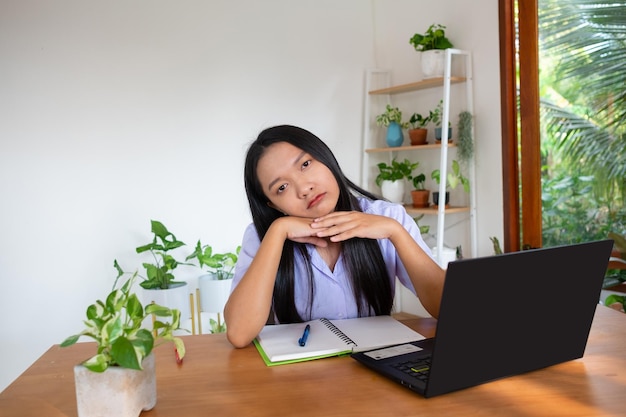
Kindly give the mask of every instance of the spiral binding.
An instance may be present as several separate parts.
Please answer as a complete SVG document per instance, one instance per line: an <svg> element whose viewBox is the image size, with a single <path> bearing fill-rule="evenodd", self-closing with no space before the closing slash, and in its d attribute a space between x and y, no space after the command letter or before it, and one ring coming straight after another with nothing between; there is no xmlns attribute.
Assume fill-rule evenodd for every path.
<svg viewBox="0 0 626 417"><path fill-rule="evenodd" d="M320 320L328 329L345 343L348 345L352 345L357 346L357 344L349 337L345 334L338 328L329 320L325 318L320 319Z"/></svg>

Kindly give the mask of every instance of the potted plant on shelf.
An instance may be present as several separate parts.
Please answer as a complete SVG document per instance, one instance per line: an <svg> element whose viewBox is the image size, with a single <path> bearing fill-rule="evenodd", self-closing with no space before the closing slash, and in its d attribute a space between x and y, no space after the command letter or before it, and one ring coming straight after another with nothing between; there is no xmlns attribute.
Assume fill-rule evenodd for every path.
<svg viewBox="0 0 626 417"><path fill-rule="evenodd" d="M379 172L375 180L376 184L381 187L381 191L384 198L392 202L398 203L402 203L404 198L405 184L404 180L412 178L412 172L418 165L418 163L414 163L406 159L400 163L393 158L390 165L384 162L377 164Z"/></svg>
<svg viewBox="0 0 626 417"><path fill-rule="evenodd" d="M385 112L376 116L376 122L378 126L387 127L386 140L388 146L393 147L401 146L404 140L402 129L407 128L407 124L402 122L402 111L397 107L393 107L387 103Z"/></svg>
<svg viewBox="0 0 626 417"><path fill-rule="evenodd" d="M409 121L410 128L408 131L411 145L422 145L427 143L427 134L428 132L426 127L430 120L430 116L423 116L418 113L413 113Z"/></svg>
<svg viewBox="0 0 626 417"><path fill-rule="evenodd" d="M435 126L435 138L437 143L440 143L442 138L442 133L443 113L443 100L440 100L438 104L435 109L430 111L429 117ZM448 143L452 142L452 132L451 123L452 122L448 121Z"/></svg>
<svg viewBox="0 0 626 417"><path fill-rule="evenodd" d="M431 24L424 34L415 33L408 42L413 46L415 50L421 52L421 61L422 71L424 78L442 77L444 69L444 59L445 55L444 50L453 47L451 41L446 37L445 32L446 26L439 24Z"/></svg>
<svg viewBox="0 0 626 417"><path fill-rule="evenodd" d="M412 201L413 207L418 208L423 208L429 206L429 201L430 191L424 188L424 184L426 179L424 172L419 174L411 177L410 181L411 179L414 188L411 192Z"/></svg>
<svg viewBox="0 0 626 417"><path fill-rule="evenodd" d="M64 339L60 346L65 347L73 345L83 336L94 339L97 345L95 355L74 367L78 416L91 417L106 415L126 417L136 417L144 410L150 410L155 406L157 399L155 365L153 348L165 342L173 342L177 359L180 363L185 355L185 342L172 334L180 325L180 311L156 304L149 304L144 307L135 293L131 291L138 273L134 273L117 289L119 278L125 274L115 260L114 267L119 271L112 290L105 301L98 300L87 308L84 331ZM152 323L150 329L141 327L144 321Z"/></svg>
<svg viewBox="0 0 626 417"><path fill-rule="evenodd" d="M142 293L144 303L154 302L161 305L180 310L184 321L191 317L188 286L187 282L175 280L174 272L177 266L186 264L180 262L172 255L173 251L185 245L185 243L178 240L174 234L169 231L163 223L151 219L151 230L153 234L153 238L151 242L136 248L136 253L149 252L154 260L154 263L146 262L142 263L146 273L139 285L144 289Z"/></svg>
<svg viewBox="0 0 626 417"><path fill-rule="evenodd" d="M220 333L226 331L226 327L221 318L225 304L229 298L233 275L233 271L238 258L241 246L236 247L235 252L215 253L210 245L203 245L199 239L194 250L185 260L195 259L199 268L206 273L198 277L198 283L200 302L200 307L199 315L203 312L217 314L217 320L210 318L209 321L211 333ZM203 333L201 327L199 332Z"/></svg>
<svg viewBox="0 0 626 417"><path fill-rule="evenodd" d="M449 206L450 190L455 188L460 184L462 184L465 192L470 192L470 186L469 181L461 172L460 165L457 160L452 160L452 170L447 173L445 203L445 207ZM439 185L441 180L440 170L436 169L431 172L431 178ZM437 207L439 204L439 191L433 191L433 202Z"/></svg>

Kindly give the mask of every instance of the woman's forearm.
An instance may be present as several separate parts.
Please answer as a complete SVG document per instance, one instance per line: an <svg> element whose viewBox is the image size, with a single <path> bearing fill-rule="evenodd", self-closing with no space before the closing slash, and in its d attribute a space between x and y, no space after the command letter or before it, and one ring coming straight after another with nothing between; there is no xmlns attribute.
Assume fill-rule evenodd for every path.
<svg viewBox="0 0 626 417"><path fill-rule="evenodd" d="M230 296L224 310L228 340L236 347L245 347L256 337L267 321L271 306L274 284L286 236L276 221L268 230L260 245L257 253L241 280Z"/></svg>
<svg viewBox="0 0 626 417"><path fill-rule="evenodd" d="M445 271L429 256L423 250L406 230L400 224L400 229L394 232L390 239L395 247L402 262L406 269L420 301L429 314L436 318L438 317L445 276Z"/></svg>

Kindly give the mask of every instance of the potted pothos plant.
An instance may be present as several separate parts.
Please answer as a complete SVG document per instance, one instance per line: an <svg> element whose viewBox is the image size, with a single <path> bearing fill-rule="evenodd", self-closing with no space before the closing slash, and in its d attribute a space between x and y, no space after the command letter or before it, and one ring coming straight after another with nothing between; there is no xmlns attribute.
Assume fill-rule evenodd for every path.
<svg viewBox="0 0 626 417"><path fill-rule="evenodd" d="M430 121L430 113L428 116L424 116L417 112L412 114L409 120L409 124L410 128L408 131L411 145L422 145L427 143L427 132L428 134L427 126Z"/></svg>
<svg viewBox="0 0 626 417"><path fill-rule="evenodd" d="M422 71L424 78L440 77L443 76L444 62L444 50L453 47L452 42L447 37L445 33L446 26L439 24L431 24L424 34L416 33L409 39L409 43L413 46L416 51L421 52L421 59Z"/></svg>
<svg viewBox="0 0 626 417"><path fill-rule="evenodd" d="M383 162L377 164L379 172L375 180L376 184L380 187L383 197L390 201L398 203L402 203L404 197L405 185L405 180L411 180L413 170L416 169L419 163L414 163L407 159L399 162L394 158L390 164Z"/></svg>
<svg viewBox="0 0 626 417"><path fill-rule="evenodd" d="M469 194L470 188L469 179L462 174L460 165L457 160L452 160L452 169L447 172L446 185L445 205L448 206L450 190L454 189L460 184L462 185L465 192ZM441 178L441 174L439 169L434 169L431 174L431 178L438 184L440 184ZM439 205L439 191L433 191L433 202L435 205Z"/></svg>
<svg viewBox="0 0 626 417"><path fill-rule="evenodd" d="M201 312L211 313L217 315L217 320L211 317L209 321L211 333L220 333L226 331L226 326L222 319L223 310L230 294L234 268L237 262L241 246L236 247L235 252L230 252L220 253L214 252L211 245L203 245L200 239L198 240L194 251L186 257L186 261L193 260L197 261L197 266L205 273L198 277L198 286L200 295L200 304Z"/></svg>
<svg viewBox="0 0 626 417"><path fill-rule="evenodd" d="M183 340L172 333L180 326L180 311L156 304L149 304L144 307L132 289L137 273L133 273L124 281L119 280L125 274L116 261L113 262L118 274L111 291L104 301L98 300L87 308L84 330L65 339L59 346L66 347L73 345L83 336L93 339L96 343L95 355L74 367L78 414L82 417L107 415L124 416L138 416L142 410L149 410L156 405L156 386L155 363L153 352L154 347L167 342L173 343L177 360L181 362L186 353ZM152 323L150 328L142 327L143 322Z"/></svg>
<svg viewBox="0 0 626 417"><path fill-rule="evenodd" d="M397 107L393 107L389 104L387 104L384 112L376 116L376 122L378 126L387 127L386 140L388 146L393 147L401 146L404 140L402 130L408 127L407 123L402 122L402 111Z"/></svg>
<svg viewBox="0 0 626 417"><path fill-rule="evenodd" d="M445 32L446 26L439 24L431 24L424 34L415 33L409 40L410 44L414 47L416 51L443 50L454 47L450 40L446 37Z"/></svg>

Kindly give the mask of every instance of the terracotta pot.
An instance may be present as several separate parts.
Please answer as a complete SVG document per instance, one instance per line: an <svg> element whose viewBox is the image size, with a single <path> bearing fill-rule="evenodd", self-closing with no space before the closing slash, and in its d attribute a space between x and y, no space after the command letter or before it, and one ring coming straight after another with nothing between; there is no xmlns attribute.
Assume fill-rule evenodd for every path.
<svg viewBox="0 0 626 417"><path fill-rule="evenodd" d="M427 143L427 136L428 130L424 128L419 128L417 129L412 129L408 131L411 145L415 146L416 145L422 145Z"/></svg>
<svg viewBox="0 0 626 417"><path fill-rule="evenodd" d="M413 202L413 207L419 208L428 207L429 205L429 199L430 191L428 190L412 190L411 193L412 198Z"/></svg>

